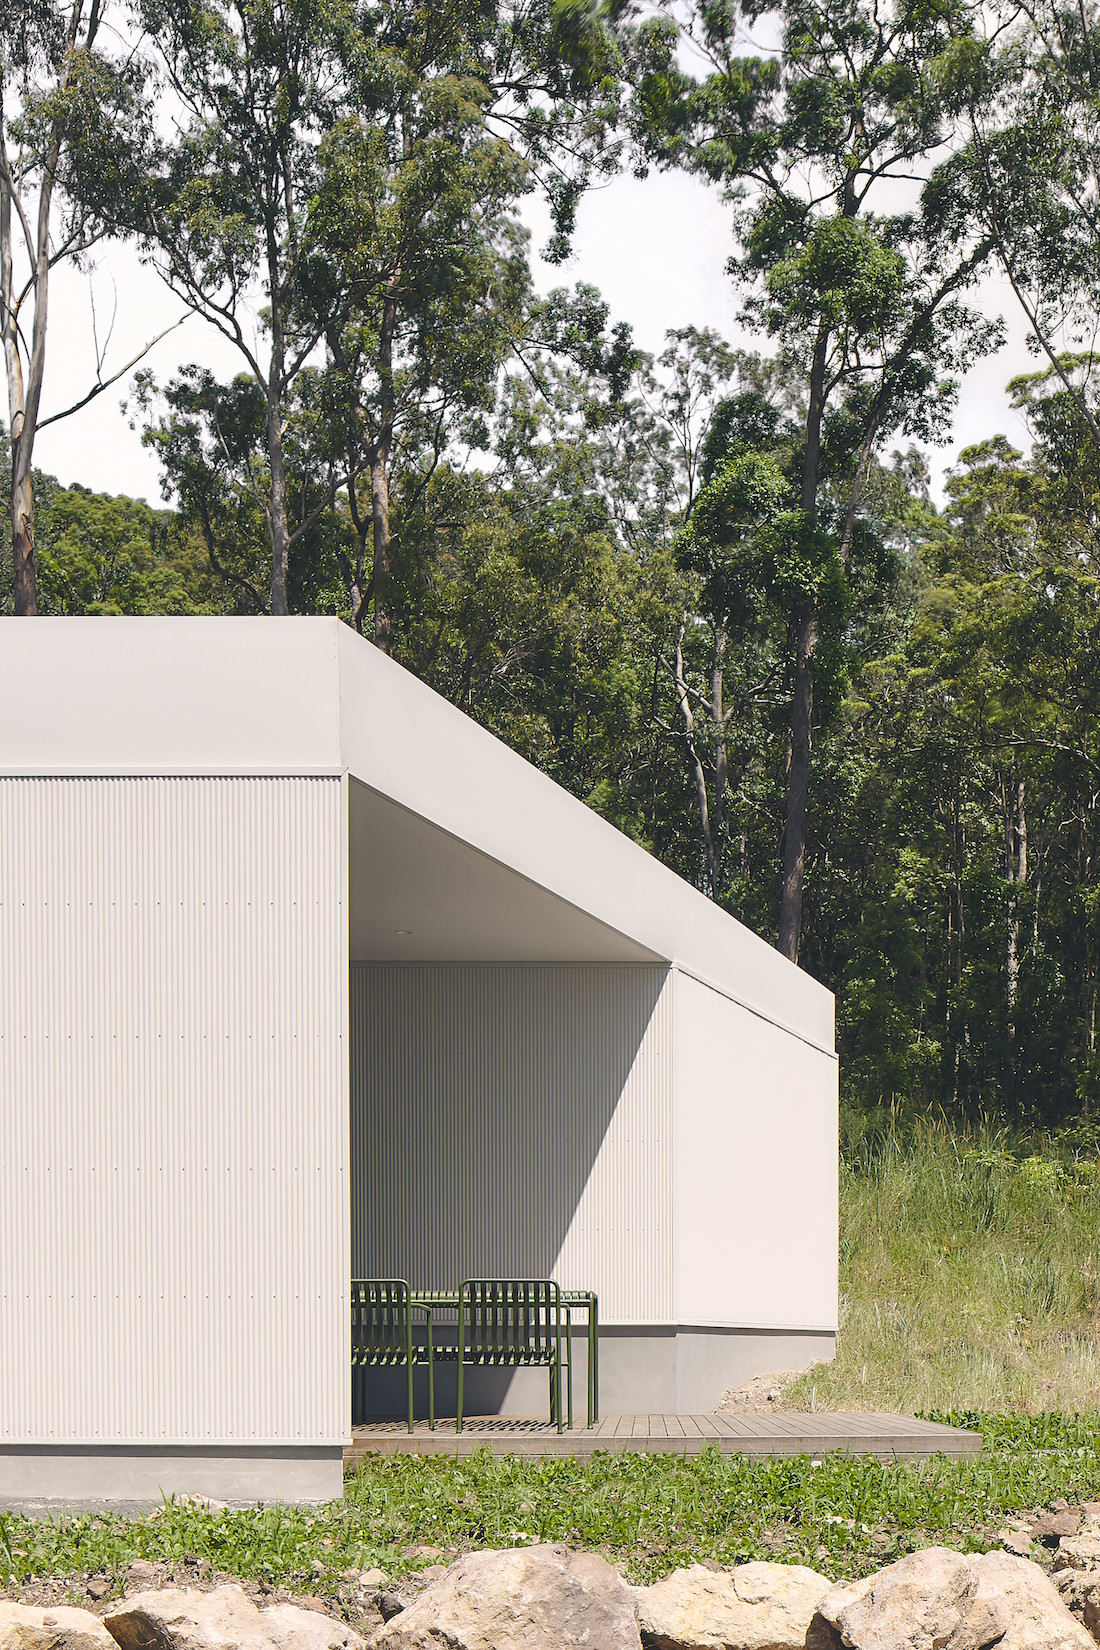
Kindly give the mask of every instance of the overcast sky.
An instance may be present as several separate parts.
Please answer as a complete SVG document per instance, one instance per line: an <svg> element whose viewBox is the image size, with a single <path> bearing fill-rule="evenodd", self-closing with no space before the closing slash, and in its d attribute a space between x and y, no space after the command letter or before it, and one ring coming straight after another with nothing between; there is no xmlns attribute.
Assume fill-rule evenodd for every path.
<svg viewBox="0 0 1100 1650"><path fill-rule="evenodd" d="M731 250L728 211L714 188L681 174L656 174L644 180L622 177L591 193L581 205L573 260L561 269L537 269L540 286L587 281L598 287L610 304L612 319L629 321L642 347L659 352L667 327L712 326L732 342L753 342L737 332L735 293L723 269ZM77 481L93 489L160 501L159 467L118 407L126 388L120 383L81 412L42 431L35 446L35 463L67 484ZM990 314L1004 314L1010 331L1006 349L975 367L962 387L951 446L931 454L937 494L944 469L965 445L1001 432L1020 447L1028 440L1022 420L1009 406L1003 388L1009 378L1033 364L1023 345L1024 331L1006 283L990 280L981 294L981 306ZM178 319L181 307L127 247L106 249L94 278L96 327L102 337L118 300L106 370L122 366L153 336ZM59 269L52 287L44 415L78 399L94 377L93 328L87 276ZM241 369L241 360L224 340L201 321L190 319L156 347L144 363L164 379L182 362L200 360L224 377Z"/></svg>

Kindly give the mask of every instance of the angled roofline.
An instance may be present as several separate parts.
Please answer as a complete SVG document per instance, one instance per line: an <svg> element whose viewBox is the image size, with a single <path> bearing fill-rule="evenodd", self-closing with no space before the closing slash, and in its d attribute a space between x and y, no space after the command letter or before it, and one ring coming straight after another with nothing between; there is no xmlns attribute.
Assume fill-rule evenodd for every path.
<svg viewBox="0 0 1100 1650"><path fill-rule="evenodd" d="M349 775L826 1053L834 1050L833 995L718 906L336 618L128 618L0 619L0 775Z"/></svg>

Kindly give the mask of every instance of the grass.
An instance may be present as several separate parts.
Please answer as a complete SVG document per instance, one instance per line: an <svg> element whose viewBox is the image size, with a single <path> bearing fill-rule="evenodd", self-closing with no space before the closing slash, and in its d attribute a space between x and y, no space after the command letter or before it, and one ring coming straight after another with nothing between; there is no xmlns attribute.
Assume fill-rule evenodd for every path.
<svg viewBox="0 0 1100 1650"><path fill-rule="evenodd" d="M762 1558L809 1564L832 1576L863 1574L910 1550L938 1542L966 1550L986 1550L1011 1514L1065 1496L1067 1500L1100 1499L1100 1414L1071 1420L1059 1417L984 1419L988 1447L980 1458L889 1463L842 1457L759 1460L708 1452L693 1460L641 1455L600 1456L582 1462L495 1457L484 1451L462 1462L435 1457L375 1457L349 1474L345 1501L320 1509L274 1507L221 1512L177 1500L136 1522L106 1515L39 1520L0 1514L0 1585L16 1590L33 1578L105 1574L121 1586L126 1566L134 1557L164 1563L181 1579L202 1559L217 1573L325 1595L350 1610L351 1589L341 1582L341 1571L378 1566L392 1577L472 1548L557 1540L602 1552L635 1581L649 1581L680 1565L708 1557L727 1564Z"/></svg>
<svg viewBox="0 0 1100 1650"><path fill-rule="evenodd" d="M1086 1153L1048 1142L1008 1141L1004 1136L961 1138L931 1126L904 1143L893 1133L847 1154L841 1170L841 1327L835 1364L817 1367L790 1391L794 1407L886 1409L922 1413L934 1408L1025 1414L1088 1411L1100 1397L1100 1165L1094 1144Z"/></svg>

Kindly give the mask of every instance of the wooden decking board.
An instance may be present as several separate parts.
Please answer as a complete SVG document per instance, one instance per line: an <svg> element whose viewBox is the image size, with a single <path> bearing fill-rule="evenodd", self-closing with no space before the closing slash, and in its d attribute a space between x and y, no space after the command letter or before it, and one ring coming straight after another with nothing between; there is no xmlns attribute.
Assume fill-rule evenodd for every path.
<svg viewBox="0 0 1100 1650"><path fill-rule="evenodd" d="M420 1420L410 1435L402 1421L383 1420L355 1428L344 1459L360 1462L366 1454L418 1453L466 1457L486 1447L495 1455L574 1456L586 1458L600 1452L644 1451L692 1456L716 1445L723 1454L773 1455L820 1454L836 1451L890 1457L970 1454L981 1450L980 1434L896 1414L818 1412L752 1416L712 1412L687 1415L605 1415L591 1431L579 1425L560 1434L545 1419L521 1417L479 1417L468 1419L461 1434L456 1434L454 1420L440 1420L434 1433Z"/></svg>

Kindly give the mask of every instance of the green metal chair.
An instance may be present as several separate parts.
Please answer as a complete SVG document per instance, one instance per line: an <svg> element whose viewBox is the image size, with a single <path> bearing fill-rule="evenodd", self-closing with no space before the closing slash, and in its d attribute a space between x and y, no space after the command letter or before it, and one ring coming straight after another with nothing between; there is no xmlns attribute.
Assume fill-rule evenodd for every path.
<svg viewBox="0 0 1100 1650"><path fill-rule="evenodd" d="M418 1310L406 1281L402 1279L361 1279L351 1281L351 1327L353 1394L356 1374L371 1368L405 1367L407 1371L408 1431L414 1431L413 1373L416 1366L427 1366L429 1391L429 1428L435 1430L434 1384L434 1360L429 1310L421 1306L419 1310L426 1323L423 1343L414 1334L414 1313Z"/></svg>
<svg viewBox="0 0 1100 1650"><path fill-rule="evenodd" d="M550 1417L563 1432L561 1393L563 1326L563 1308L559 1286L551 1280L508 1280L466 1279L460 1284L458 1298L457 1341L457 1406L456 1431L463 1431L464 1366L519 1368L544 1366L549 1369ZM571 1356L568 1368L571 1407Z"/></svg>

